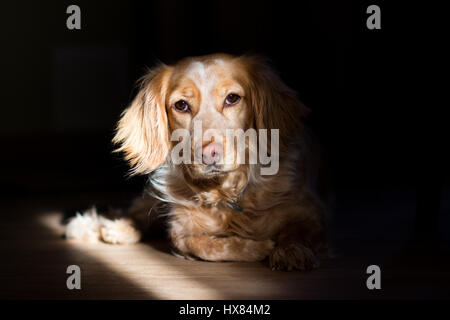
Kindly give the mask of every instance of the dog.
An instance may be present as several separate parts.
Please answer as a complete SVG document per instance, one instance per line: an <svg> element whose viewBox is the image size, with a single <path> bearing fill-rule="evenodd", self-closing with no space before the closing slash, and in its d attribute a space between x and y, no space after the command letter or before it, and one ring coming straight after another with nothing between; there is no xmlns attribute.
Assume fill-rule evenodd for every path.
<svg viewBox="0 0 450 320"><path fill-rule="evenodd" d="M141 79L138 93L119 121L113 141L131 166L131 174L149 175L149 184L142 198L137 200L125 214L115 220L101 215L93 209L72 219L66 227L67 238L122 244L138 242L156 215L166 215L168 234L176 254L184 257L212 261L260 261L268 258L270 268L278 270L309 270L317 266L320 259L327 251L325 220L326 206L320 191L322 162L317 146L303 123L310 110L298 100L296 93L286 85L263 58L252 56L234 56L226 54L215 54L206 56L186 58L173 65L161 64L151 70ZM237 139L226 136L228 131L247 131L257 132L271 131L270 138L257 135L258 142L264 141L268 147L258 154L279 161L270 174L264 174L267 164L245 162L229 144ZM250 143L249 135L244 137L244 158L258 153L256 143ZM200 122L203 132L213 130L213 135L193 132ZM176 164L173 157L181 155L185 161ZM171 134L182 131L178 139L172 140Z"/></svg>

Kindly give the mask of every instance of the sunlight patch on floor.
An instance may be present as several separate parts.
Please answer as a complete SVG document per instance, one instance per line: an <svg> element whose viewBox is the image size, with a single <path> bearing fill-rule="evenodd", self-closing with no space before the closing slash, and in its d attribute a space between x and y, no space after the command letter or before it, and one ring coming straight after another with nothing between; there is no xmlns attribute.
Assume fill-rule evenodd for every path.
<svg viewBox="0 0 450 320"><path fill-rule="evenodd" d="M94 269L96 261L106 266L116 273L122 276L135 286L147 292L151 296L158 299L219 299L223 298L220 292L204 283L201 278L197 279L192 279L192 275L183 273L187 261L159 251L144 243L140 243L133 245L111 245L104 243L84 243L66 240L60 237L64 232L64 226L60 224L62 214L57 212L52 212L39 217L40 224L50 230L55 237L55 241L60 242L64 242L72 253L72 256L76 258L78 252L88 256L90 261L82 261L87 265L91 264ZM189 261L189 265L194 268L197 264L203 262L193 262Z"/></svg>

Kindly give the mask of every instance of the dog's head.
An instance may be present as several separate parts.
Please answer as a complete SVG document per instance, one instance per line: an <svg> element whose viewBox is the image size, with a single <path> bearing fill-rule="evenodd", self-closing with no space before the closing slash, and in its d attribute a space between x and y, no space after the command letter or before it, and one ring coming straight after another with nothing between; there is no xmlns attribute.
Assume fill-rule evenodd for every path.
<svg viewBox="0 0 450 320"><path fill-rule="evenodd" d="M120 144L119 151L123 151L135 174L149 173L171 159L174 154L184 157L183 167L192 178L203 179L213 177L237 170L243 165L237 151L236 136L227 135L237 130L243 132L249 129L279 129L280 147L284 148L298 127L300 118L308 113L308 109L297 100L293 91L289 89L262 59L248 56L235 57L223 54L184 59L173 66L161 65L153 69L142 79L140 90L133 102L124 112L119 122L114 142ZM244 141L247 155L255 146L248 143L247 137Z"/></svg>

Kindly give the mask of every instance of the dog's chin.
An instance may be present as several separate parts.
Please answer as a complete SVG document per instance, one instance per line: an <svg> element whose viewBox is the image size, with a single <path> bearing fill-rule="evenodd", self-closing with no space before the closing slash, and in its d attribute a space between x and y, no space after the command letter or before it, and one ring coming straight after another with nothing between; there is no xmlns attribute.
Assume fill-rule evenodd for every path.
<svg viewBox="0 0 450 320"><path fill-rule="evenodd" d="M188 171L191 177L195 179L212 179L225 175L231 171L233 170L228 170L222 166L214 166L198 165L194 165L192 166L188 166Z"/></svg>

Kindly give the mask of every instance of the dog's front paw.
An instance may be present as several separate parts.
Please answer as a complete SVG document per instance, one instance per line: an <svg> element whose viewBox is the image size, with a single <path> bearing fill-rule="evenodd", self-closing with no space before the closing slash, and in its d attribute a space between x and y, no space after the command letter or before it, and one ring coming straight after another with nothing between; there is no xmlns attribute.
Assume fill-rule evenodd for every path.
<svg viewBox="0 0 450 320"><path fill-rule="evenodd" d="M274 270L285 270L290 271L295 269L299 270L304 271L310 270L317 266L318 262L312 250L298 243L292 243L285 246L280 246L276 247L270 255L269 258L270 267Z"/></svg>
<svg viewBox="0 0 450 320"><path fill-rule="evenodd" d="M123 219L112 220L108 220L104 221L103 226L100 228L102 240L108 243L115 244L131 244L136 243L141 239L141 234L133 225L130 219Z"/></svg>

